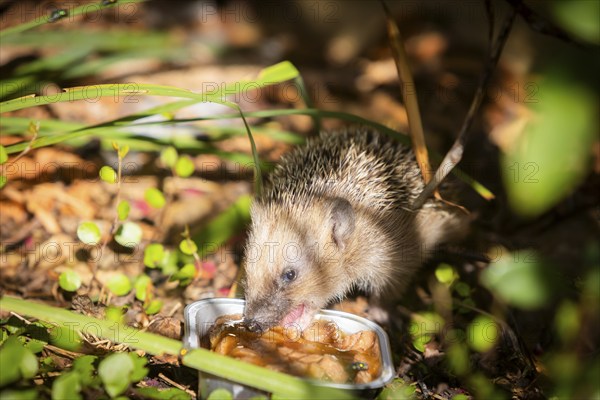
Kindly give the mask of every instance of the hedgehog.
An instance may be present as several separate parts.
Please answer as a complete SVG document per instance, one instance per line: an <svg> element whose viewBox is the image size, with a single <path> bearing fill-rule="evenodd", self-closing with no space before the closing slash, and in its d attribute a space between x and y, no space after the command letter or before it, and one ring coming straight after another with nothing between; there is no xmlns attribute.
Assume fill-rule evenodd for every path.
<svg viewBox="0 0 600 400"><path fill-rule="evenodd" d="M412 149L375 130L363 126L335 133L323 133L283 156L280 163L269 176L262 194L255 199L251 207L251 224L244 253L245 273L243 284L246 301L243 320L250 330L264 330L276 325L307 327L316 313L332 302L342 300L349 291L356 288L372 294L377 298L385 296L399 297L415 272L437 246L463 230L464 221L459 212L436 199L428 200L419 210L412 210L411 205L424 188L424 182Z"/></svg>

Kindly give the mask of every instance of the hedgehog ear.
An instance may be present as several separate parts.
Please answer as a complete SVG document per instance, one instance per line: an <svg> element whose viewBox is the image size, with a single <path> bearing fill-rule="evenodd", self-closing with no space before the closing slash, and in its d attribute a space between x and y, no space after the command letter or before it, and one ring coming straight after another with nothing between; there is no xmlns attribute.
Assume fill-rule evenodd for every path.
<svg viewBox="0 0 600 400"><path fill-rule="evenodd" d="M331 216L330 216L332 224L332 236L334 241L340 250L344 250L345 247L349 239L355 228L355 215L351 203L345 199L336 197L332 201Z"/></svg>

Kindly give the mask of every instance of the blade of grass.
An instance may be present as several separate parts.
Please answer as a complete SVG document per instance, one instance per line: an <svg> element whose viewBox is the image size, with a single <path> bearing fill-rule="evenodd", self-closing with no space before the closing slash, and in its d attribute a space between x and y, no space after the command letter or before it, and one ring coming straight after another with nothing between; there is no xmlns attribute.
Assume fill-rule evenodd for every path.
<svg viewBox="0 0 600 400"><path fill-rule="evenodd" d="M248 123L242 111L237 104L233 103L229 103L230 107L237 108L246 130L249 141L251 145L251 150L254 163L253 167L254 185L254 193L259 197L262 192L263 188L263 184L262 175L258 153L255 142Z"/></svg>
<svg viewBox="0 0 600 400"><path fill-rule="evenodd" d="M298 70L289 62L285 61L263 69L256 80L240 81L229 84L210 92L196 93L188 90L170 86L131 83L119 84L106 84L67 88L55 95L45 96L28 95L0 103L0 113L14 111L47 104L79 100L93 99L95 100L101 97L115 97L147 95L186 98L192 100L196 103L201 102L215 102L224 104L225 96L237 94L250 90L256 89L293 79L298 76Z"/></svg>
<svg viewBox="0 0 600 400"><path fill-rule="evenodd" d="M84 15L98 13L100 9L107 9L115 6L119 6L127 4L143 2L147 0L122 0L112 3L107 3L105 6L98 3L96 8L93 4L85 4L68 11L70 12L65 18L66 20L80 15ZM5 40L8 36L17 34L37 27L42 25L51 23L48 14L48 18L39 18L11 27L4 29L0 31L0 40Z"/></svg>
<svg viewBox="0 0 600 400"><path fill-rule="evenodd" d="M115 342L119 342L154 355L169 354L173 356L181 356L182 364L198 370L202 371L285 397L296 398L349 399L353 397L346 392L336 389L315 386L306 381L284 374L243 362L202 349L198 349L182 352L183 344L178 341L154 334L145 332L110 321L101 320L59 308L7 296L0 298L0 309L35 318L64 327L70 330L86 332Z"/></svg>

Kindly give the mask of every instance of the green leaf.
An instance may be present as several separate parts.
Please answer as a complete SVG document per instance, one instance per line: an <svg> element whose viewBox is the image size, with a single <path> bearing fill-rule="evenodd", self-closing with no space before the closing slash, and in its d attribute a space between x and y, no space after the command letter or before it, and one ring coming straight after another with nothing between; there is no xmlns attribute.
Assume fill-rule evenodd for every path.
<svg viewBox="0 0 600 400"><path fill-rule="evenodd" d="M299 72L296 68L291 62L287 61L283 61L279 63L268 67L267 67L262 70L258 76L258 80L265 82L282 82L293 79L299 76Z"/></svg>
<svg viewBox="0 0 600 400"><path fill-rule="evenodd" d="M499 327L493 319L485 315L480 315L473 320L467 329L467 341L473 349L479 352L485 352L491 349L498 340L500 333Z"/></svg>
<svg viewBox="0 0 600 400"><path fill-rule="evenodd" d="M437 268L435 271L435 275L438 281L449 286L459 277L455 270L452 266L448 264L442 263Z"/></svg>
<svg viewBox="0 0 600 400"><path fill-rule="evenodd" d="M526 309L534 309L543 306L550 296L551 285L549 281L550 271L542 265L537 254L530 250L523 250L510 253L505 249L499 248L500 255L497 260L492 263L481 273L481 283L499 298L511 305Z"/></svg>
<svg viewBox="0 0 600 400"><path fill-rule="evenodd" d="M134 367L130 377L130 382L137 382L141 380L148 374L149 370L150 369L146 368L147 361L146 357L139 356L139 355L133 352L128 353L128 354L132 362Z"/></svg>
<svg viewBox="0 0 600 400"><path fill-rule="evenodd" d="M100 178L104 181L110 183L116 183L118 178L117 173L112 167L108 166L104 166L100 169L99 174Z"/></svg>
<svg viewBox="0 0 600 400"><path fill-rule="evenodd" d="M47 342L35 339L29 339L24 343L24 347L31 351L32 353L36 354L41 352L47 344Z"/></svg>
<svg viewBox="0 0 600 400"><path fill-rule="evenodd" d="M413 346L418 350L422 352L424 351L424 347L432 338L436 333L440 332L444 325L444 319L439 315L432 312L422 312L424 313L415 314L411 320L409 327L409 332L413 340Z"/></svg>
<svg viewBox="0 0 600 400"><path fill-rule="evenodd" d="M99 227L93 222L83 222L78 226L77 233L78 238L84 243L90 245L95 245L99 243L101 239L101 233Z"/></svg>
<svg viewBox="0 0 600 400"><path fill-rule="evenodd" d="M181 241L179 245L179 250L180 248L181 252L187 255L192 255L197 252L198 248L197 246L192 240L188 239L185 239Z"/></svg>
<svg viewBox="0 0 600 400"><path fill-rule="evenodd" d="M164 248L162 244L154 243L147 245L144 251L144 265L149 268L154 268L158 267L165 256Z"/></svg>
<svg viewBox="0 0 600 400"><path fill-rule="evenodd" d="M180 252L176 251L165 251L164 256L158 265L159 265L163 274L167 276L177 272L179 268L178 267L179 256Z"/></svg>
<svg viewBox="0 0 600 400"><path fill-rule="evenodd" d="M600 2L596 1L555 1L550 2L551 8L554 18L563 28L579 37L597 45L600 44L600 24L598 16L600 15Z"/></svg>
<svg viewBox="0 0 600 400"><path fill-rule="evenodd" d="M185 155L178 158L175 165L175 171L178 176L183 178L188 177L193 174L195 168L194 164L192 160L189 156Z"/></svg>
<svg viewBox="0 0 600 400"><path fill-rule="evenodd" d="M31 389L22 389L24 390L8 389L0 392L0 399L21 400L37 400L40 396L35 388Z"/></svg>
<svg viewBox="0 0 600 400"><path fill-rule="evenodd" d="M153 286L151 279L148 275L142 274L136 280L134 284L134 288L136 292L135 296L138 300L142 301L146 301L148 291L152 292Z"/></svg>
<svg viewBox="0 0 600 400"><path fill-rule="evenodd" d="M126 353L116 353L108 356L101 362L98 368L98 373L104 385L106 391L111 397L115 397L125 391L129 387L131 374L134 370L135 366L130 356Z"/></svg>
<svg viewBox="0 0 600 400"><path fill-rule="evenodd" d="M124 323L124 317L125 311L126 311L124 307L108 306L105 311L106 315L106 320L122 324Z"/></svg>
<svg viewBox="0 0 600 400"><path fill-rule="evenodd" d="M469 358L469 351L467 347L464 343L459 342L455 342L448 347L446 351L446 359L453 373L459 375L464 375L468 373L470 369Z"/></svg>
<svg viewBox="0 0 600 400"><path fill-rule="evenodd" d="M1 174L0 175L0 189L3 188L6 184L8 180L6 176Z"/></svg>
<svg viewBox="0 0 600 400"><path fill-rule="evenodd" d="M77 290L81 285L81 279L79 275L76 271L70 269L61 273L58 281L61 288L66 291L73 292Z"/></svg>
<svg viewBox="0 0 600 400"><path fill-rule="evenodd" d="M141 228L138 224L131 222L126 222L120 226L115 235L115 240L120 244L125 247L133 248L137 246L141 242L143 233Z"/></svg>
<svg viewBox="0 0 600 400"><path fill-rule="evenodd" d="M591 168L592 146L598 135L598 120L596 98L589 89L578 86L572 82L564 82L556 74L549 74L542 83L530 83L539 97L531 100L538 102L532 104L532 117L525 122L514 143L505 149L501 162L504 182L511 208L522 216L533 218L545 212L569 195L585 179Z"/></svg>
<svg viewBox="0 0 600 400"><path fill-rule="evenodd" d="M130 206L129 202L125 200L121 200L118 205L117 208L117 212L119 220L123 221L127 219L129 215L130 211Z"/></svg>
<svg viewBox="0 0 600 400"><path fill-rule="evenodd" d="M83 355L78 357L73 360L72 370L79 372L80 381L82 385L88 387L97 384L98 378L96 375L96 369L94 366L94 364L98 358L95 356L87 355Z"/></svg>
<svg viewBox="0 0 600 400"><path fill-rule="evenodd" d="M118 157L122 160L128 154L129 150L130 149L128 145L122 145L124 146L119 146L118 153Z"/></svg>
<svg viewBox="0 0 600 400"><path fill-rule="evenodd" d="M38 371L38 362L36 357L30 350L26 349L17 337L13 335L7 338L0 349L0 365L3 366L0 370L0 388L8 384L19 381L21 379L29 379L35 376Z"/></svg>
<svg viewBox="0 0 600 400"><path fill-rule="evenodd" d="M5 147L1 145L0 146L0 164L4 164L8 159L8 154Z"/></svg>
<svg viewBox="0 0 600 400"><path fill-rule="evenodd" d="M400 378L395 378L392 382L385 386L379 395L378 394L377 400L415 400L417 399L415 386L411 385Z"/></svg>
<svg viewBox="0 0 600 400"><path fill-rule="evenodd" d="M457 282L455 286L454 285L454 290L462 297L467 297L469 296L471 292L471 288L470 287L467 283L463 282Z"/></svg>
<svg viewBox="0 0 600 400"><path fill-rule="evenodd" d="M144 310L148 315L152 315L157 313L161 310L163 306L163 302L159 300L155 299L154 299L146 306L145 306Z"/></svg>
<svg viewBox="0 0 600 400"><path fill-rule="evenodd" d="M217 388L211 392L207 398L207 400L232 400L233 398L232 393L227 390L223 388Z"/></svg>
<svg viewBox="0 0 600 400"><path fill-rule="evenodd" d="M178 155L177 151L174 147L170 146L168 147L167 147L161 152L160 157L162 164L169 168L174 168L175 165L178 159Z"/></svg>
<svg viewBox="0 0 600 400"><path fill-rule="evenodd" d="M132 287L130 280L127 276L121 273L117 273L108 281L106 285L111 292L117 296L123 296L127 294L131 291Z"/></svg>
<svg viewBox="0 0 600 400"><path fill-rule="evenodd" d="M163 208L166 202L165 198L163 194L159 189L155 188L150 188L145 191L144 198L149 205L154 208Z"/></svg>
<svg viewBox="0 0 600 400"><path fill-rule="evenodd" d="M576 304L568 300L564 300L556 312L554 324L556 330L563 343L568 343L576 337L581 327L580 314L579 310Z"/></svg>
<svg viewBox="0 0 600 400"><path fill-rule="evenodd" d="M182 286L190 283L196 275L196 268L194 264L189 263L184 265L181 269L171 276L170 281L180 280Z"/></svg>
<svg viewBox="0 0 600 400"><path fill-rule="evenodd" d="M74 371L64 372L53 382L52 389L52 399L54 400L73 399L77 400L83 398L80 394L82 387L80 381L80 376L78 372Z"/></svg>
<svg viewBox="0 0 600 400"><path fill-rule="evenodd" d="M156 388L152 387L142 387L134 389L141 397L154 400L190 400L191 396L183 390L175 388L172 388L160 390Z"/></svg>

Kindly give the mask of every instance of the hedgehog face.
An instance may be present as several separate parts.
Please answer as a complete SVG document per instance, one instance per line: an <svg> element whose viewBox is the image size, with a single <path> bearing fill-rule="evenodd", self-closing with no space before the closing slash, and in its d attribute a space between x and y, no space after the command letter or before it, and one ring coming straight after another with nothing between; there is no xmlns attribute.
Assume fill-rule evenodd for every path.
<svg viewBox="0 0 600 400"><path fill-rule="evenodd" d="M249 327L261 330L280 324L284 326L294 324L302 330L307 326L316 312L327 304L332 298L340 295L339 284L345 280L338 275L344 270L340 268L345 241L353 229L353 211L347 200L335 199L312 205L295 214L284 208L257 204L252 209L252 225L246 250L246 276L245 281L246 305L244 317Z"/></svg>

